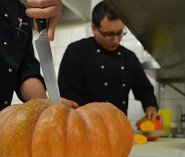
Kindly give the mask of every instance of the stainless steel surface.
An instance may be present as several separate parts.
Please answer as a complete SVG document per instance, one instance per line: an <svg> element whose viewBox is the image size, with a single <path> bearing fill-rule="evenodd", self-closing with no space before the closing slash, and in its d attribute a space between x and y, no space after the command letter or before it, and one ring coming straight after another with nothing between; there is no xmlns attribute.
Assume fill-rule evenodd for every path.
<svg viewBox="0 0 185 157"><path fill-rule="evenodd" d="M47 37L47 29L45 29L41 31L39 36L37 40L35 40L35 42L36 50L37 50L40 62L42 71L43 73L44 79L46 86L48 92L49 98L50 99L52 103L56 103L60 102L60 97L59 90L56 77L53 60L50 44Z"/></svg>
<svg viewBox="0 0 185 157"><path fill-rule="evenodd" d="M168 84L168 86L169 86L173 89L175 90L183 96L185 96L185 92L184 92L180 89L174 85L172 84Z"/></svg>
<svg viewBox="0 0 185 157"><path fill-rule="evenodd" d="M135 36L142 44L145 48L159 64L161 67L161 71L160 69L156 70L156 76L159 81L181 82L185 82L185 21L185 12L184 14L185 6L185 1L183 0L173 1L175 0L157 0L153 1L143 0L137 1L139 0L104 0L120 17L122 20ZM163 76L167 77L164 80ZM166 74L163 73L167 70Z"/></svg>
<svg viewBox="0 0 185 157"><path fill-rule="evenodd" d="M145 71L154 78L158 81L163 84L176 83L174 82L183 83L185 82L185 72L184 68L167 68L169 69L164 68L158 69L146 68L146 65L145 67Z"/></svg>
<svg viewBox="0 0 185 157"><path fill-rule="evenodd" d="M72 24L70 23L83 22L90 21L91 10L91 6L92 0L62 0L63 5L62 14L62 15L59 21L59 24L69 23Z"/></svg>
<svg viewBox="0 0 185 157"><path fill-rule="evenodd" d="M177 134L179 133L172 135L172 138L185 138L185 134L179 134L181 133Z"/></svg>
<svg viewBox="0 0 185 157"><path fill-rule="evenodd" d="M181 121L182 107L183 106L179 105L176 107L177 115L177 134L183 134L182 125Z"/></svg>
<svg viewBox="0 0 185 157"><path fill-rule="evenodd" d="M172 137L175 138L185 138L185 134L183 126L183 123L185 123L185 116L182 112L182 105L177 105L176 110L177 115L176 113L177 118L176 116L177 122L177 128L176 133L172 134Z"/></svg>

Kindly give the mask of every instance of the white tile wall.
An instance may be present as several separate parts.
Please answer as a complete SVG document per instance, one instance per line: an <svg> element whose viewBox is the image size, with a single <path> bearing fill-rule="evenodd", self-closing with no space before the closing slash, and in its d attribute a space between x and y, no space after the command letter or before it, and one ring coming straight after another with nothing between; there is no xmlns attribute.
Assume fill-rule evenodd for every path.
<svg viewBox="0 0 185 157"><path fill-rule="evenodd" d="M82 38L87 37L92 34L91 31L90 27L90 23L81 23L83 24L78 24L68 25L57 27L55 38L55 39L51 44L53 55L55 66L56 73L58 76L58 71L59 65L65 50L68 44L76 40L78 40ZM177 105L181 104L185 106L185 100L184 96L183 96L166 85L163 91L159 93L157 93L158 89L158 84L155 79L148 76L151 82L154 86L156 95L160 94L161 99L159 103L164 108L168 108L172 109L172 121L175 122L176 120L176 105ZM121 42L124 46L136 53L137 56L141 62L146 61L146 57L148 59L150 55L147 55L146 51L144 50L142 46L136 39L128 29L128 32ZM128 112L128 116L130 120L133 125L134 128L135 126L135 121L142 117L144 114L142 108L141 103L137 101L136 102L132 93L132 91L129 96L130 101L129 106ZM19 103L20 103L19 99L18 99L15 94L13 100L12 104ZM185 91L185 84L175 84L180 88L181 88L184 93ZM98 2L101 0L94 0L92 6L93 6ZM38 38L38 33L34 33L34 39ZM37 52L36 55L37 57Z"/></svg>

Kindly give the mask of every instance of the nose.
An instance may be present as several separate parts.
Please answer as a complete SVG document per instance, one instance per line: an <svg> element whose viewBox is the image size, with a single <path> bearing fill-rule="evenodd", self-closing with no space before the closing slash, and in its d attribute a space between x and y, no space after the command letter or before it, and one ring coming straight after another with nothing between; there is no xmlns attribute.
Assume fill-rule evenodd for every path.
<svg viewBox="0 0 185 157"><path fill-rule="evenodd" d="M120 42L120 37L116 35L115 35L112 41L114 42L112 43L119 44Z"/></svg>

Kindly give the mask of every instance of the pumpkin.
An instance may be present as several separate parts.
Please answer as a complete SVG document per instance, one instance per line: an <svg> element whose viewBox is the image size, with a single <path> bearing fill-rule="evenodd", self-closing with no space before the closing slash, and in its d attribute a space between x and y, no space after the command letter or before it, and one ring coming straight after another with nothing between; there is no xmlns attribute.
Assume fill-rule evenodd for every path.
<svg viewBox="0 0 185 157"><path fill-rule="evenodd" d="M138 129L144 131L153 131L155 129L154 124L153 122L149 120L146 120L142 122L140 123L142 124L138 125Z"/></svg>
<svg viewBox="0 0 185 157"><path fill-rule="evenodd" d="M34 99L23 104L11 105L4 109L0 113L0 157L127 157L131 150L133 143L133 133L131 125L128 119L123 112L110 103L96 102L87 104L76 109L69 108L67 105L61 103L55 104L51 104L48 100Z"/></svg>
<svg viewBox="0 0 185 157"><path fill-rule="evenodd" d="M152 121L150 120L145 117L141 119L138 121L137 121L136 125L138 130L147 131L162 130L163 130L163 125L160 120L160 118L158 115L155 120ZM147 137L147 141L154 141L160 138L158 137L160 136L149 136L151 137Z"/></svg>
<svg viewBox="0 0 185 157"><path fill-rule="evenodd" d="M137 144L143 144L147 142L147 137L143 135L139 134L134 134L134 143Z"/></svg>

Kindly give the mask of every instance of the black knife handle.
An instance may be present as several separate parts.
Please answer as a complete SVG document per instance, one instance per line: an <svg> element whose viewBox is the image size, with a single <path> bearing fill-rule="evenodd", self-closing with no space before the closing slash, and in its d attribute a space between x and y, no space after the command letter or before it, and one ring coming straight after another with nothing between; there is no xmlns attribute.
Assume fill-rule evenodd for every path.
<svg viewBox="0 0 185 157"><path fill-rule="evenodd" d="M46 28L47 28L47 24L46 19L36 19L37 24L39 32L40 32Z"/></svg>

